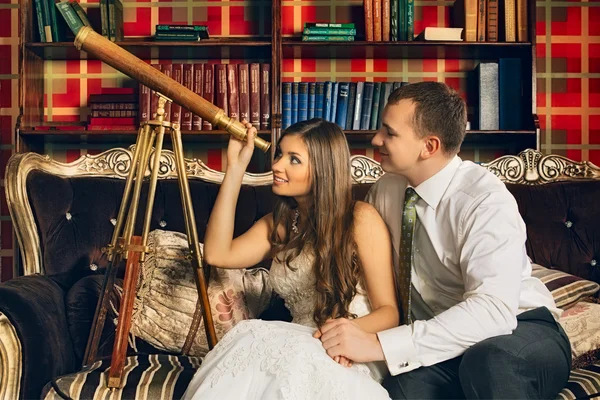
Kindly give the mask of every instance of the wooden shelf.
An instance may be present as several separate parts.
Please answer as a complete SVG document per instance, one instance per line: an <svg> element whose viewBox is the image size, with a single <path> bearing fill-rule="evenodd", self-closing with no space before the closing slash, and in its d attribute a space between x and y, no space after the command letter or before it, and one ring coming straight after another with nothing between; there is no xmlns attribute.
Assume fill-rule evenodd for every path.
<svg viewBox="0 0 600 400"><path fill-rule="evenodd" d="M48 130L22 129L18 132L25 141L42 141L47 138L55 142L78 143L82 141L91 142L127 142L134 143L137 135L137 130L116 130L112 131L104 130ZM223 130L205 131L189 131L185 130L181 131L183 141L188 142L218 143L221 142L225 143L229 140L230 134ZM259 130L258 133L261 138L271 141L271 130ZM170 141L170 135L166 134L165 141Z"/></svg>
<svg viewBox="0 0 600 400"><path fill-rule="evenodd" d="M196 42L180 41L155 41L151 38L126 39L115 43L138 57L144 59L158 58L171 59L218 59L222 58L269 59L271 55L271 41L270 37L252 38L213 38ZM85 52L77 50L72 42L41 43L37 42L25 43L26 48L45 60L94 59Z"/></svg>
<svg viewBox="0 0 600 400"><path fill-rule="evenodd" d="M344 42L304 42L299 38L289 38L282 41L282 48L283 58L317 58L321 59L346 58L405 59L436 59L440 58L451 59L496 59L506 57L524 57L531 54L532 48L532 43L482 42L425 42L421 41L399 42L368 42L364 41Z"/></svg>

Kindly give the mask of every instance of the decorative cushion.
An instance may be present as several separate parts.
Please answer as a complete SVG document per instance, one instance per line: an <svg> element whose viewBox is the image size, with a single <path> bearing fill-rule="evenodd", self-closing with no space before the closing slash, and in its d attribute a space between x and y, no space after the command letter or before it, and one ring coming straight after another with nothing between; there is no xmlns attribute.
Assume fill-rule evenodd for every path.
<svg viewBox="0 0 600 400"><path fill-rule="evenodd" d="M533 270L531 275L536 277L542 281L550 291L555 301L557 307L564 309L569 308L580 300L593 295L600 289L600 284L554 269L550 269L537 264L532 263Z"/></svg>
<svg viewBox="0 0 600 400"><path fill-rule="evenodd" d="M201 358L194 357L167 355L137 355L126 357L122 379L123 387L119 389L111 389L107 387L107 376L106 371L110 366L110 359L100 360L76 373L55 378L44 387L41 398L45 400L64 399L76 399L97 400L110 398L112 400L130 399L143 400L164 400L177 399L182 397L194 374L202 362Z"/></svg>
<svg viewBox="0 0 600 400"><path fill-rule="evenodd" d="M570 340L574 365L578 357L583 356L600 348L600 304L592 303L581 301L575 305L564 311L559 321Z"/></svg>
<svg viewBox="0 0 600 400"><path fill-rule="evenodd" d="M180 354L191 324L197 305L198 295L191 263L186 257L189 253L186 235L176 232L156 230L149 233L148 245L152 250L140 267L140 278L134 304L131 333L159 349ZM245 319L256 318L270 303L272 292L268 278L268 272L265 268L248 269L225 269L211 268L208 292L216 333L219 339L238 322ZM204 356L209 350L203 319L202 319L188 355L197 356Z"/></svg>

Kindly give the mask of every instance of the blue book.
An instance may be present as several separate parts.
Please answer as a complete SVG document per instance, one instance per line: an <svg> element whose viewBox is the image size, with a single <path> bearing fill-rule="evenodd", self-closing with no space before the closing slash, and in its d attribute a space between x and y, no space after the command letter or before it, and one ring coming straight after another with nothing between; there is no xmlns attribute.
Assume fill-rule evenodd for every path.
<svg viewBox="0 0 600 400"><path fill-rule="evenodd" d="M323 82L317 82L316 84L315 117L318 118L323 118L324 116L324 103L325 83Z"/></svg>
<svg viewBox="0 0 600 400"><path fill-rule="evenodd" d="M348 111L349 93L349 89L350 85L349 82L340 82L339 85L336 118L335 123L339 125L342 129L346 130L346 123Z"/></svg>
<svg viewBox="0 0 600 400"><path fill-rule="evenodd" d="M312 119L315 117L316 95L316 83L314 82L310 82L308 88L308 119Z"/></svg>
<svg viewBox="0 0 600 400"><path fill-rule="evenodd" d="M333 82L329 81L327 81L326 83L325 81L324 102L324 111L323 116L325 120L330 121L331 121L332 99Z"/></svg>
<svg viewBox="0 0 600 400"><path fill-rule="evenodd" d="M337 82L333 82L332 97L332 104L330 118L332 118L328 121L333 122L335 122L336 118L337 108L338 93L339 87L339 83Z"/></svg>
<svg viewBox="0 0 600 400"><path fill-rule="evenodd" d="M382 116L384 109L387 104L388 99L393 89L393 82L383 82L382 85L381 93L378 112L377 121L377 130L382 124Z"/></svg>
<svg viewBox="0 0 600 400"><path fill-rule="evenodd" d="M299 82L298 109L298 122L302 121L306 121L308 118L308 82Z"/></svg>
<svg viewBox="0 0 600 400"><path fill-rule="evenodd" d="M364 87L362 103L362 109L360 123L360 130L369 130L370 126L370 122L372 111L372 106L374 86L374 82L365 82Z"/></svg>
<svg viewBox="0 0 600 400"><path fill-rule="evenodd" d="M353 121L352 130L359 130L361 129L360 125L361 121L362 107L362 101L365 82L357 82L357 87L356 91L355 104Z"/></svg>
<svg viewBox="0 0 600 400"><path fill-rule="evenodd" d="M372 103L372 110L370 122L370 130L377 130L378 128L377 121L378 123L379 106L381 94L382 84L381 82L374 82L373 98Z"/></svg>
<svg viewBox="0 0 600 400"><path fill-rule="evenodd" d="M298 100L299 90L299 83L297 82L293 82L292 85L292 89L291 118L291 123L294 124L299 121L298 120L298 109L299 103L298 105L299 99Z"/></svg>
<svg viewBox="0 0 600 400"><path fill-rule="evenodd" d="M498 89L499 107L499 130L519 130L523 128L522 119L522 84L521 63L519 58L500 58L498 65Z"/></svg>
<svg viewBox="0 0 600 400"><path fill-rule="evenodd" d="M356 94L357 82L349 82L348 103L347 111L346 126L345 130L353 130L353 124L355 104Z"/></svg>
<svg viewBox="0 0 600 400"><path fill-rule="evenodd" d="M288 127L292 124L291 120L292 120L292 82L283 82L282 85L282 129L286 129Z"/></svg>

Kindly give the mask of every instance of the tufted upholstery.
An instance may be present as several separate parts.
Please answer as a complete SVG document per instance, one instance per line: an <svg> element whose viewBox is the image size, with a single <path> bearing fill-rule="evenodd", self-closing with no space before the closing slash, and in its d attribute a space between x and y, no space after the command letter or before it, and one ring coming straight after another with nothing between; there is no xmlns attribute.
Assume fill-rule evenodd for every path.
<svg viewBox="0 0 600 400"><path fill-rule="evenodd" d="M111 221L117 218L125 183L119 179L102 179L86 177L68 178L59 177L45 172L35 171L30 174L27 180L27 187L41 243L44 269L45 275L66 274L74 281L93 272L99 272L108 265L106 258L100 249L110 242L114 227ZM151 229L164 229L181 232L185 232L185 228L178 185L176 180L159 180L157 187L152 216ZM241 191L237 211L234 233L236 237L246 231L253 223L272 210L275 199L269 186L244 186ZM203 241L205 228L218 192L219 185L196 180L191 180L190 187L200 241ZM144 183L136 227L140 235L144 209L147 199L148 184ZM98 270L91 270L97 266Z"/></svg>
<svg viewBox="0 0 600 400"><path fill-rule="evenodd" d="M600 181L584 181L580 182L559 182L538 186L530 186L518 184L508 184L507 187L516 198L520 212L527 226L527 252L534 262L547 267L555 268L586 279L600 282L600 208L599 204L600 194Z"/></svg>

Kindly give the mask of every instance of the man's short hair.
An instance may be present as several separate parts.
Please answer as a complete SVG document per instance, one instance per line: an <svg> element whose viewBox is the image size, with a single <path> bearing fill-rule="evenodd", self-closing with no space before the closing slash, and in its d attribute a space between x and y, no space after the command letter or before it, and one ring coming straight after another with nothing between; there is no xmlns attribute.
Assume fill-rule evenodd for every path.
<svg viewBox="0 0 600 400"><path fill-rule="evenodd" d="M411 100L415 105L415 109L412 124L414 130L418 137L422 138L431 135L437 135L440 139L443 151L448 154L457 154L465 136L467 118L465 102L456 91L444 83L426 81L402 86L391 93L388 99L388 104L395 105L402 100Z"/></svg>

